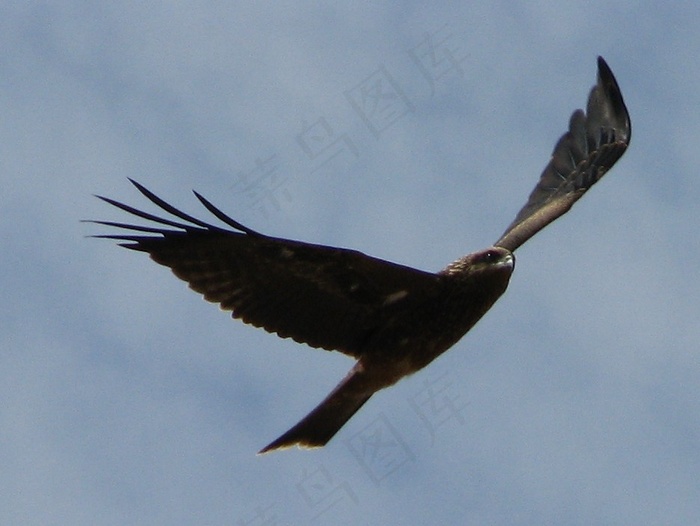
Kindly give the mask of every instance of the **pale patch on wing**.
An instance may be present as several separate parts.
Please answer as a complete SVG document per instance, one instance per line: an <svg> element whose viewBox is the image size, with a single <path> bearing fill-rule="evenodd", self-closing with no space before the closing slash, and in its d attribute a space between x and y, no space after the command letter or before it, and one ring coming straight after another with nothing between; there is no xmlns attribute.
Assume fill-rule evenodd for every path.
<svg viewBox="0 0 700 526"><path fill-rule="evenodd" d="M384 306L389 305L401 300L408 296L408 291L404 289L388 295L384 302Z"/></svg>

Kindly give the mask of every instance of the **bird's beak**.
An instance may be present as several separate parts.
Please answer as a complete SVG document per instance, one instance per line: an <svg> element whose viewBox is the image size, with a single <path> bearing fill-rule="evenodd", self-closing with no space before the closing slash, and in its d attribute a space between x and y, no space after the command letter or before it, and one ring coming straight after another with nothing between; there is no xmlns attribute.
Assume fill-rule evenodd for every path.
<svg viewBox="0 0 700 526"><path fill-rule="evenodd" d="M512 253L508 253L500 260L495 264L500 268L502 268L513 269L515 264L515 258L513 254Z"/></svg>

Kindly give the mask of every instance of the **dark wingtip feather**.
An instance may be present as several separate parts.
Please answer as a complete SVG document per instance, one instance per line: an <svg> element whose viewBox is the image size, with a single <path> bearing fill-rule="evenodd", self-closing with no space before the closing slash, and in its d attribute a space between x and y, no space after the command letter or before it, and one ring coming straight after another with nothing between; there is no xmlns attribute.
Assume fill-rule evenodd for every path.
<svg viewBox="0 0 700 526"><path fill-rule="evenodd" d="M597 60L598 67L597 82L590 91L585 114L579 109L574 112L569 123L569 129L557 142L551 158L525 205L495 245L515 250L540 230L569 210L574 203L613 166L626 150L631 137L631 121L618 84L610 68L600 55Z"/></svg>
<svg viewBox="0 0 700 526"><path fill-rule="evenodd" d="M186 223L171 220L143 211L110 198L95 194L97 198L123 211L148 221L175 228L174 230L110 221L84 220L84 221L111 227L166 236L187 232L202 230L213 232L225 232L234 233L224 228L207 223L185 213L171 205L156 195L140 183L131 178L127 178L137 190L149 200L164 211L186 222ZM224 223L240 232L253 236L264 237L263 235L245 226L228 216L206 199L195 191L195 195L208 211ZM106 236L88 236L92 237L118 239L129 239L128 237ZM133 241L140 242L153 238L144 237Z"/></svg>
<svg viewBox="0 0 700 526"><path fill-rule="evenodd" d="M118 243L119 246L132 250L144 252L150 252L149 242L153 241L156 238L145 236L138 236L120 235L116 234L114 235L92 235L87 237L101 239L107 239L121 241L128 241L128 243Z"/></svg>
<svg viewBox="0 0 700 526"><path fill-rule="evenodd" d="M624 102L621 90L611 69L602 56L598 56L598 84L604 93L604 100L608 101L610 108L615 114L615 121L619 128L618 132L622 132L618 140L622 141L629 145L631 138L631 122L628 111Z"/></svg>
<svg viewBox="0 0 700 526"><path fill-rule="evenodd" d="M218 208L196 191L192 190L194 194L207 210L220 220L226 224L249 235L252 235L262 237L263 235L255 231L236 221L224 213Z"/></svg>
<svg viewBox="0 0 700 526"><path fill-rule="evenodd" d="M186 230L193 228L189 225L176 222L163 218L154 215L140 210L107 197L96 195L97 198L109 204L126 212L146 220Z"/></svg>
<svg viewBox="0 0 700 526"><path fill-rule="evenodd" d="M179 218L206 229L211 229L216 230L219 228L195 218L181 211L157 196L145 187L133 179L129 178L129 180L145 197L165 211Z"/></svg>
<svg viewBox="0 0 700 526"><path fill-rule="evenodd" d="M116 228L120 228L129 230L163 235L168 234L174 234L181 233L181 230L166 230L162 228L152 227L119 222L95 220L86 220L82 222L87 222ZM90 236L94 238L98 236Z"/></svg>

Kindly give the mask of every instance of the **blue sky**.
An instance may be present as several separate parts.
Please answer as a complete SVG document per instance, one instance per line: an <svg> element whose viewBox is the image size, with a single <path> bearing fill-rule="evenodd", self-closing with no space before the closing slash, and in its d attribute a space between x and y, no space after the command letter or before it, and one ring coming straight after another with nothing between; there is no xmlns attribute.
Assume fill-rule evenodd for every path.
<svg viewBox="0 0 700 526"><path fill-rule="evenodd" d="M169 524L301 525L312 524L690 524L700 513L700 406L698 220L700 7L680 3L654 7L642 2L456 3L384 2L332 8L320 3L152 3L24 2L0 7L0 172L2 215L0 374L0 524ZM126 220L125 216L91 196L97 193L149 208L126 178L132 177L191 214L208 216L189 191L196 189L242 223L274 235L346 247L423 269L436 271L458 256L492 244L525 201L574 109L583 106L595 76L597 54L606 57L618 80L633 119L633 145L612 172L566 215L519 250L510 289L469 335L428 368L373 397L325 449L254 455L319 402L353 364L345 357L296 344L235 322L146 257L85 236L104 231L80 219ZM363 111L362 89L378 81L396 88L382 115ZM430 42L442 60L430 63Z"/></svg>

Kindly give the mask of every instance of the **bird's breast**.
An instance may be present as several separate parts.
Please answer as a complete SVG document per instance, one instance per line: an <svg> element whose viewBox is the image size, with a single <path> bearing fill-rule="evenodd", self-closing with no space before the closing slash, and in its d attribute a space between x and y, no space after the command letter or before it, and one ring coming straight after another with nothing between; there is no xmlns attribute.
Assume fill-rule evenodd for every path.
<svg viewBox="0 0 700 526"><path fill-rule="evenodd" d="M388 368L392 364L410 373L422 368L451 347L470 330L506 290L510 273L498 279L480 280L473 282L454 279L446 279L444 285L437 290L423 296L409 292L402 295L386 306L380 325L374 332L367 346L367 358L385 361Z"/></svg>

